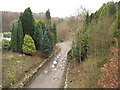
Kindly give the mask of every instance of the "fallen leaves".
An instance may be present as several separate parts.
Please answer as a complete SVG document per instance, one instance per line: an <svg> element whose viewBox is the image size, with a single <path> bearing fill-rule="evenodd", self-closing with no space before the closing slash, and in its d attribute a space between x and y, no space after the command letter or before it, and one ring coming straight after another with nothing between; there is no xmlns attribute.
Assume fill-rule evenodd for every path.
<svg viewBox="0 0 120 90"><path fill-rule="evenodd" d="M117 46L117 47L112 47L111 49L113 53L109 63L108 64L104 64L102 68L101 69L102 74L99 80L98 81L98 85L102 86L104 88L118 88L120 86L119 83L118 77L119 75L119 67L117 66L120 66L119 61L118 51L120 51L118 49L118 40L114 38L115 43Z"/></svg>

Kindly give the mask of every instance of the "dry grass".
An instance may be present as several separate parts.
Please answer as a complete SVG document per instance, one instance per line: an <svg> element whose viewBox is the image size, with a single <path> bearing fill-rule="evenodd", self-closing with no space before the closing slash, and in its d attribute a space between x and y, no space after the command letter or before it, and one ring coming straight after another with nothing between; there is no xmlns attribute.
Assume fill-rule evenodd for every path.
<svg viewBox="0 0 120 90"><path fill-rule="evenodd" d="M24 54L16 53L14 51L14 53L10 51L3 51L2 54L2 83L3 87L11 87L15 85L16 87L16 84L20 84L22 79L29 74L31 74L31 71L35 70L46 58L44 57L43 53L40 52L42 51L37 51L33 56L29 56ZM52 54L54 55L59 51L59 47L55 46L53 49L53 50Z"/></svg>
<svg viewBox="0 0 120 90"><path fill-rule="evenodd" d="M102 64L106 62L107 58L106 60L106 56L103 56L94 58L93 57L89 58L86 60L80 63L80 64L75 60L70 61L70 67L68 75L68 81L69 79L68 84L69 82L68 87L69 88L99 88L98 84L97 83L98 80L101 74L100 68Z"/></svg>
<svg viewBox="0 0 120 90"><path fill-rule="evenodd" d="M3 87L7 87L12 86L12 85L20 80L22 79L20 78L24 78L26 74L30 72L32 70L36 68L36 67L45 59L40 57L41 52L39 51L37 51L35 55L31 56L27 56L23 54L10 52L6 51L4 51L2 57L2 64L3 62L2 67L2 71L3 69L2 75L2 79Z"/></svg>

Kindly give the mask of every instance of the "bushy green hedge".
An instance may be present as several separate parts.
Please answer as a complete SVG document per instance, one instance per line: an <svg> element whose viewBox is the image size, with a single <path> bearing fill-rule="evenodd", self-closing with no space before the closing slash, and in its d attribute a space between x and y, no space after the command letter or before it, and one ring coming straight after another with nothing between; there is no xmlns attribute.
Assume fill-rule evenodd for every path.
<svg viewBox="0 0 120 90"><path fill-rule="evenodd" d="M2 40L2 49L5 50L10 50L11 46L11 44L9 40L3 39Z"/></svg>
<svg viewBox="0 0 120 90"><path fill-rule="evenodd" d="M33 40L31 36L29 35L25 35L24 40L24 42L22 46L23 53L27 54L28 55L32 55L36 52L36 48Z"/></svg>

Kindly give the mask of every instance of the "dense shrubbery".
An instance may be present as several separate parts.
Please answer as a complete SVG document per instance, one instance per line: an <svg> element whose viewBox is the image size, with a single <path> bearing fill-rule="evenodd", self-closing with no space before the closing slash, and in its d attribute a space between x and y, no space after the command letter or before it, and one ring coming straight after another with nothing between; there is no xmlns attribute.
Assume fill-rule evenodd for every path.
<svg viewBox="0 0 120 90"><path fill-rule="evenodd" d="M5 50L10 50L11 48L11 41L4 39L2 39L2 49Z"/></svg>
<svg viewBox="0 0 120 90"><path fill-rule="evenodd" d="M18 52L33 55L31 54L35 53L36 49L39 50L40 50L45 53L49 55L50 55L51 51L52 51L53 47L57 42L56 26L54 22L53 26L52 27L50 12L48 9L46 12L46 21L45 25L41 20L36 21L35 19L34 21L34 18L32 14L32 12L30 8L27 8L20 16L19 21L17 23L13 24L12 29L11 43L12 47L12 51ZM26 36L24 35L29 34ZM34 44L35 41L35 46ZM23 38L24 36L24 40ZM24 45L23 43L24 41Z"/></svg>
<svg viewBox="0 0 120 90"><path fill-rule="evenodd" d="M72 46L71 56L79 62L86 59L88 55L89 56L96 56L94 57L100 56L101 53L105 52L109 52L109 48L110 48L112 42L112 38L114 37L118 37L119 36L118 31L119 33L118 28L118 18L117 13L118 13L116 9L117 5L117 3L111 2L106 3L108 4L103 4L103 5L99 10L94 13L93 12L90 16L89 13L86 13L86 19L84 20L84 24L82 28L81 30L80 28L80 30L76 36L76 38L73 43Z"/></svg>
<svg viewBox="0 0 120 90"><path fill-rule="evenodd" d="M29 35L25 35L24 40L24 42L22 46L23 53L27 54L28 55L32 55L36 52L36 48L33 40L31 36Z"/></svg>

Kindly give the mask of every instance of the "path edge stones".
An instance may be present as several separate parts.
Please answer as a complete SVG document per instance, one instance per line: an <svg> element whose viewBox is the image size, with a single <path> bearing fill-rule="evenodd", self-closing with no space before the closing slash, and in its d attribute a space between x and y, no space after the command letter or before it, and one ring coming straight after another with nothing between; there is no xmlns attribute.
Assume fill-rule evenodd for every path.
<svg viewBox="0 0 120 90"><path fill-rule="evenodd" d="M46 59L41 63L40 64L37 68L36 66L36 69L32 70L29 74L25 75L25 77L21 80L22 81L18 83L21 83L19 85L15 85L14 87L14 85L9 88L25 88L25 87L28 83L37 73L43 66L47 63L56 55L61 51L61 50L60 46L55 52L56 53L53 53Z"/></svg>

